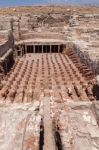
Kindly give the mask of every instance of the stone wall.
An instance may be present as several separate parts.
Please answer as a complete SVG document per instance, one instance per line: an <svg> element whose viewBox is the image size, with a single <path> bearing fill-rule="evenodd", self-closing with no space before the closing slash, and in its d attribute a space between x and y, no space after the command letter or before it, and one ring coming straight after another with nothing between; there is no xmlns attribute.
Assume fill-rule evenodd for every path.
<svg viewBox="0 0 99 150"><path fill-rule="evenodd" d="M9 70L10 72L10 70L14 63L13 51L14 49L14 39L13 35L11 31L9 31L8 34L8 39L5 43L0 46L0 73L2 74L6 74Z"/></svg>
<svg viewBox="0 0 99 150"><path fill-rule="evenodd" d="M0 57L2 57L10 48L14 48L14 38L11 32L9 32L8 35L8 39L4 44L0 45Z"/></svg>
<svg viewBox="0 0 99 150"><path fill-rule="evenodd" d="M88 67L95 75L98 74L99 74L99 64L98 66L99 62L97 61L95 61L91 59L87 51L84 52L79 49L81 48L77 45L75 45L75 53L77 54L78 58L80 58L81 63L84 63L87 67L88 65Z"/></svg>
<svg viewBox="0 0 99 150"><path fill-rule="evenodd" d="M9 42L8 41L6 42L2 45L0 45L0 57L1 57L6 53L9 48Z"/></svg>
<svg viewBox="0 0 99 150"><path fill-rule="evenodd" d="M33 39L37 38L46 39L57 39L64 40L65 36L64 34L58 33L54 32L56 33L52 32L44 32L46 33L43 32L39 33L35 32L31 32L29 33L29 32L21 35L21 40L28 39Z"/></svg>

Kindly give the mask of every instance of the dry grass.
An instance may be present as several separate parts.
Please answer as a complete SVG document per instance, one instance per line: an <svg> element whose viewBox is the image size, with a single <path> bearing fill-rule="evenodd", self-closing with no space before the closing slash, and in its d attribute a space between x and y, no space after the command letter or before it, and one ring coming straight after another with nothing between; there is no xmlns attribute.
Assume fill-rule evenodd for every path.
<svg viewBox="0 0 99 150"><path fill-rule="evenodd" d="M42 14L51 13L66 13L64 14L70 13L74 13L74 12L78 14L90 14L97 13L95 14L99 13L99 7L92 6L94 7L88 6L89 7L82 6L84 7L80 6L29 6L25 7L26 6L22 7L18 7L4 8L0 8L0 15L8 15L6 14L12 15L16 15L24 13L28 13L39 14L44 13ZM66 9L70 9L70 11L69 11Z"/></svg>

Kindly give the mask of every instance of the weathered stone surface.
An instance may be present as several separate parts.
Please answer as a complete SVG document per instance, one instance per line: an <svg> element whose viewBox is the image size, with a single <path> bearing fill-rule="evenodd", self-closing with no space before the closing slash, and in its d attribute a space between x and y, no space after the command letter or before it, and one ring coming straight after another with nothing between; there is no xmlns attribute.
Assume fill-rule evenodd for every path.
<svg viewBox="0 0 99 150"><path fill-rule="evenodd" d="M37 109L38 105L36 104L24 104L20 105L14 104L12 108L12 105L0 106L0 131L1 129L0 136L0 150L8 150L6 149L13 150L23 150L27 149L36 150L38 149L39 137L39 129L41 117L38 112L34 111Z"/></svg>
<svg viewBox="0 0 99 150"><path fill-rule="evenodd" d="M67 108L69 109L66 112L62 110L60 113L59 118L59 123L61 127L61 131L60 131L62 139L64 149L72 149L72 147L75 150L81 149L79 150L87 149L85 150L94 149L98 150L99 144L96 142L99 141L99 129L96 118L95 117L93 113L93 112L90 107L88 107L85 103L81 102L81 104L79 101L79 104L75 102L73 103L72 101L72 106L73 106L74 103L74 107L71 107L69 103L69 106L67 102ZM78 107L77 106L75 110L75 105L79 106ZM82 106L85 106L85 110L84 107ZM91 104L92 103L88 104L91 105ZM83 110L82 108L83 107Z"/></svg>

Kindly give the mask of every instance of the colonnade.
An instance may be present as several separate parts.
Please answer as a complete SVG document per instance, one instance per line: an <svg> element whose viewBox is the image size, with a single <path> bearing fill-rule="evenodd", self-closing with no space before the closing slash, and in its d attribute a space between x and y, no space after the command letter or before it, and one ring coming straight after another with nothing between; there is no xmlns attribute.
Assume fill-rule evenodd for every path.
<svg viewBox="0 0 99 150"><path fill-rule="evenodd" d="M63 46L61 45L30 45L22 44L24 45L20 45L19 48L15 51L17 51L16 55L19 56L23 56L24 54L31 53L61 53L63 50Z"/></svg>
<svg viewBox="0 0 99 150"><path fill-rule="evenodd" d="M61 46L59 45L25 45L25 49L24 47L25 53L59 53L61 48Z"/></svg>

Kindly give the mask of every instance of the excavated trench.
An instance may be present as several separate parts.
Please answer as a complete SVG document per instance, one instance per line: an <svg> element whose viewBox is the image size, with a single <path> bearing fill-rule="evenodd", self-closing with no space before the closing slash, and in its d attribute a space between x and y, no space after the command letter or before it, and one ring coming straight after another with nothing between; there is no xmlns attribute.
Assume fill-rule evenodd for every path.
<svg viewBox="0 0 99 150"><path fill-rule="evenodd" d="M60 133L59 128L58 126L57 129L56 127L52 133L54 138L55 148L58 150L63 150L62 142ZM44 143L45 145L47 144L43 142L45 141L46 142L44 135L44 124L41 123L40 127L39 140L39 150L44 150ZM48 133L47 132L47 134L48 134ZM49 138L49 140L50 140L50 139Z"/></svg>
<svg viewBox="0 0 99 150"><path fill-rule="evenodd" d="M44 142L44 124L42 118L41 120L40 129L39 142L39 150L43 150Z"/></svg>
<svg viewBox="0 0 99 150"><path fill-rule="evenodd" d="M59 150L63 150L62 145L62 143L60 133L58 128L55 132L55 138L56 148Z"/></svg>
<svg viewBox="0 0 99 150"><path fill-rule="evenodd" d="M22 45L22 46L17 52L17 56L18 56L20 52L23 56L24 57L17 57L16 61L13 67L10 71L4 78L4 84L5 85L1 86L0 97L4 103L5 102L18 103L31 102L35 100L39 100L41 94L44 89L49 89L56 90L58 95L61 99L65 96L66 99L72 99L77 101L80 100L86 100L84 101L94 100L93 94L91 90L93 85L89 81L93 79L94 76L90 70L83 64L80 61L77 57L72 49L73 48L66 50L66 46L59 44L61 45L28 45L26 46ZM66 51L67 51L67 54L61 52ZM85 85L88 83L88 86Z"/></svg>
<svg viewBox="0 0 99 150"><path fill-rule="evenodd" d="M55 150L55 149L59 150L63 150L63 146L61 134L59 127L57 125L54 129L53 124L53 119L58 112L59 115L59 111L61 107L65 112L67 110L66 105L64 105L67 100L80 101L90 101L95 100L93 93L89 91L93 86L91 82L90 81L93 77L91 73L87 75L86 73L85 75L86 70L87 70L85 66L82 65L74 53L71 51L67 54L62 53L62 49L58 49L58 45L54 46L51 46L51 50L49 46L43 46L43 50L41 46L35 46L35 54L33 47L31 49L31 46L27 46L27 53L22 57L18 57L13 67L10 71L4 78L3 83L3 85L0 91L0 99L2 103L31 103L35 101L39 101L40 103L42 93L43 95L43 121L41 118L39 137L38 143L39 147L39 150L51 150L49 149ZM56 98L57 103L57 107L59 107L59 109L54 110L54 109L51 105L51 99L52 97ZM54 113L54 117L51 117L51 113ZM55 93L54 94L54 96L50 94L49 93ZM55 100L53 99L52 103L55 103ZM44 91L48 90L48 94ZM88 83L88 86L85 85Z"/></svg>

